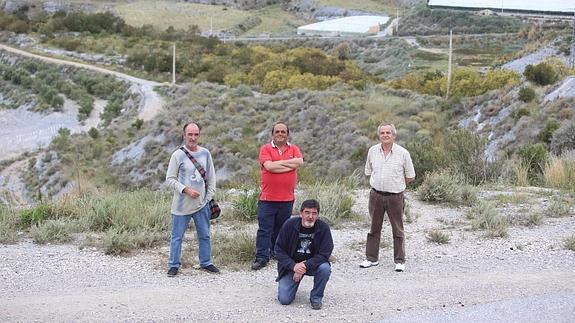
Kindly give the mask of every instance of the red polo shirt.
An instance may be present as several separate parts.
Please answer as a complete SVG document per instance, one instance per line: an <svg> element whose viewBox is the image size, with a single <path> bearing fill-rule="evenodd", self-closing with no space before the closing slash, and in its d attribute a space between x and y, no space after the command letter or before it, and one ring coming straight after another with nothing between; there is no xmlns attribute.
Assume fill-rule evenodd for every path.
<svg viewBox="0 0 575 323"><path fill-rule="evenodd" d="M261 190L259 199L263 201L272 201L285 202L295 200L294 192L297 179L297 170L293 170L285 173L272 173L265 169L263 165L265 161L272 161L285 160L302 157L302 155L299 148L295 145L288 143L286 150L280 154L280 150L271 143L267 143L260 148L259 157L261 180Z"/></svg>

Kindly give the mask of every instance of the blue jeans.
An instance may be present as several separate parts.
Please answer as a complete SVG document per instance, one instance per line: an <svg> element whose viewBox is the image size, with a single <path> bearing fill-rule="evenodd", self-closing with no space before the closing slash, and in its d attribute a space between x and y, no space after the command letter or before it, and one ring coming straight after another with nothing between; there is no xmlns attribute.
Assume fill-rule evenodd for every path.
<svg viewBox="0 0 575 323"><path fill-rule="evenodd" d="M280 230L285 221L290 218L292 211L294 201L283 202L269 201L258 201L258 207L257 211L258 219L258 227L256 239L256 260L259 261L268 262L270 258L270 251L273 252L276 240Z"/></svg>
<svg viewBox="0 0 575 323"><path fill-rule="evenodd" d="M330 277L331 271L330 263L326 262L320 265L315 271L311 272L308 271L305 275L314 276L314 283L313 288L310 293L310 303L321 303L327 283ZM278 281L278 300L283 305L288 305L292 303L295 298L296 293L300 283L293 280L294 271L289 271Z"/></svg>
<svg viewBox="0 0 575 323"><path fill-rule="evenodd" d="M193 218L197 234L197 238L199 242L199 259L201 268L212 264L211 259L210 221L209 207L209 203L193 214L187 215L172 215L172 226L170 247L169 268L174 267L179 268L181 264L180 260L181 256L182 242L185 232L191 219Z"/></svg>

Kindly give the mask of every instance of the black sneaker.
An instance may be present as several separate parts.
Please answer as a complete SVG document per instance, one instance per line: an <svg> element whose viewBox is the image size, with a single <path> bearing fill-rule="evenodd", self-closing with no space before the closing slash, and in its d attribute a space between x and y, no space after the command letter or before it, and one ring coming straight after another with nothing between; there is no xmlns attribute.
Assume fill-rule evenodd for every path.
<svg viewBox="0 0 575 323"><path fill-rule="evenodd" d="M254 270L259 270L263 268L267 265L267 262L262 260L257 260L252 264L251 269Z"/></svg>
<svg viewBox="0 0 575 323"><path fill-rule="evenodd" d="M178 272L178 268L176 267L172 267L168 269L167 275L168 277L172 277L176 276Z"/></svg>
<svg viewBox="0 0 575 323"><path fill-rule="evenodd" d="M322 308L322 304L321 302L317 302L317 303L312 302L311 305L312 309L316 310L320 310Z"/></svg>
<svg viewBox="0 0 575 323"><path fill-rule="evenodd" d="M208 272L216 274L220 273L220 270L212 264L209 265L205 267L202 267L200 268Z"/></svg>

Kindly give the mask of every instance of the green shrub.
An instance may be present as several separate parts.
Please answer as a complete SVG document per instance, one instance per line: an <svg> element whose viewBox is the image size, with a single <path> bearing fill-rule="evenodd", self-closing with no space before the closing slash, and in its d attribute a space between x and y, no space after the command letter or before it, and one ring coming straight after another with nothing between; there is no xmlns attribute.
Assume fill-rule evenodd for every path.
<svg viewBox="0 0 575 323"><path fill-rule="evenodd" d="M528 102L532 101L535 97L535 91L530 87L522 87L519 91L519 99L524 102Z"/></svg>
<svg viewBox="0 0 575 323"><path fill-rule="evenodd" d="M257 217L257 208L259 196L259 190L244 190L233 200L232 205L232 217L238 220L245 221L254 221Z"/></svg>
<svg viewBox="0 0 575 323"><path fill-rule="evenodd" d="M123 255L128 253L134 248L134 244L131 237L130 233L116 229L111 229L105 233L103 240L104 253L108 255Z"/></svg>
<svg viewBox="0 0 575 323"><path fill-rule="evenodd" d="M543 223L544 216L539 212L537 212L533 211L535 212L530 212L527 219L527 224L530 226L538 226Z"/></svg>
<svg viewBox="0 0 575 323"><path fill-rule="evenodd" d="M418 196L420 200L428 202L444 202L457 204L459 200L459 180L448 172L434 172L427 175L423 182L418 189Z"/></svg>
<svg viewBox="0 0 575 323"><path fill-rule="evenodd" d="M169 241L170 236L170 232L166 231L162 232L143 229L144 230L134 232L131 234L131 238L132 242L134 248L143 249L151 248L165 243L167 241Z"/></svg>
<svg viewBox="0 0 575 323"><path fill-rule="evenodd" d="M486 139L477 134L465 129L458 129L447 134L444 148L447 152L447 165L452 172L464 177L465 181L476 185L484 182L491 177L495 177L491 173L490 166L485 157L484 152L487 141Z"/></svg>
<svg viewBox="0 0 575 323"><path fill-rule="evenodd" d="M445 244L449 243L450 239L449 235L439 230L435 229L430 231L426 234L426 239L430 242L431 242L439 244Z"/></svg>
<svg viewBox="0 0 575 323"><path fill-rule="evenodd" d="M97 128L93 127L89 129L88 134L92 139L97 139L99 136L99 132Z"/></svg>
<svg viewBox="0 0 575 323"><path fill-rule="evenodd" d="M554 120L551 120L546 122L544 129L538 134L538 140L544 143L549 144L550 144L554 133L559 127L560 126L558 122Z"/></svg>
<svg viewBox="0 0 575 323"><path fill-rule="evenodd" d="M524 76L530 81L542 86L551 84L555 83L558 79L558 75L551 65L544 62L534 65L527 65L527 66L524 72Z"/></svg>
<svg viewBox="0 0 575 323"><path fill-rule="evenodd" d="M477 203L478 199L477 194L477 188L471 185L461 185L460 188L460 193L461 203L466 206L471 206Z"/></svg>
<svg viewBox="0 0 575 323"><path fill-rule="evenodd" d="M549 159L549 154L544 144L538 143L524 147L519 150L519 155L521 159L522 164L526 166L528 171L528 176L531 181L540 181L545 166Z"/></svg>
<svg viewBox="0 0 575 323"><path fill-rule="evenodd" d="M311 199L315 199L319 201L321 210L320 211L320 217L328 222L332 224L336 224L343 219L348 219L353 216L352 207L354 202L352 194L354 188L346 185L353 185L354 181L347 181L343 179L338 179L333 181L319 181L311 185L307 185L303 188L303 192L297 195L294 205L295 213L299 213L299 207L304 200Z"/></svg>
<svg viewBox="0 0 575 323"><path fill-rule="evenodd" d="M521 108L514 109L511 113L511 117L516 121L520 119L521 117L530 115L530 111L529 109L524 107L519 107Z"/></svg>
<svg viewBox="0 0 575 323"><path fill-rule="evenodd" d="M552 217L563 217L568 215L570 211L572 203L568 200L560 197L553 197L550 201L549 205L547 209L547 216Z"/></svg>
<svg viewBox="0 0 575 323"><path fill-rule="evenodd" d="M52 205L42 203L30 209L23 210L20 214L20 225L26 228L37 224L50 218L52 213Z"/></svg>
<svg viewBox="0 0 575 323"><path fill-rule="evenodd" d="M553 134L551 142L551 149L554 154L560 155L564 152L571 150L575 150L575 120L571 120L563 123Z"/></svg>
<svg viewBox="0 0 575 323"><path fill-rule="evenodd" d="M573 235L566 237L563 239L565 248L572 251L575 251L575 234Z"/></svg>
<svg viewBox="0 0 575 323"><path fill-rule="evenodd" d="M492 204L484 201L480 201L467 210L466 217L472 220L472 228L476 230L486 230L489 237L505 237L507 234L508 223L507 219L500 215Z"/></svg>
<svg viewBox="0 0 575 323"><path fill-rule="evenodd" d="M0 204L0 244L9 243L14 243L17 239L17 231L20 225L20 218L16 212L15 213L13 209Z"/></svg>
<svg viewBox="0 0 575 323"><path fill-rule="evenodd" d="M74 224L69 221L61 219L54 220L50 220L37 224L31 228L30 233L32 237L34 242L40 244L44 244L50 242L54 242L59 243L68 242L72 240L71 232L73 231L73 226Z"/></svg>
<svg viewBox="0 0 575 323"><path fill-rule="evenodd" d="M255 232L252 230L236 230L224 233L216 232L213 235L212 240L214 253L213 254L216 261L218 263L226 264L226 266L237 267L238 269L245 268L245 266L253 261L253 257L256 251L255 240Z"/></svg>

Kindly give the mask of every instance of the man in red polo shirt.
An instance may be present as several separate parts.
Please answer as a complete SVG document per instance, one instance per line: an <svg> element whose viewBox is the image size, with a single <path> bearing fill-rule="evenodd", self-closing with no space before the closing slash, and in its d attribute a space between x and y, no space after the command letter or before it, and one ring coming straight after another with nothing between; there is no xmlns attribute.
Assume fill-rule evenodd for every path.
<svg viewBox="0 0 575 323"><path fill-rule="evenodd" d="M272 141L260 147L259 158L261 181L261 190L259 198L257 211L258 219L258 228L256 240L256 259L251 268L254 270L258 270L266 266L271 256L279 232L284 222L291 216L293 205L295 199L294 192L297 179L297 170L303 163L303 157L298 147L288 142L289 128L285 123L279 122L272 127Z"/></svg>

